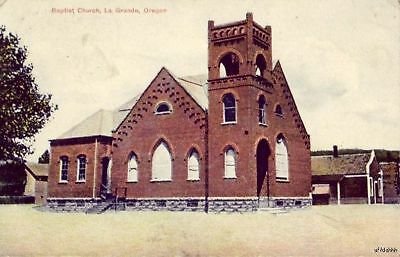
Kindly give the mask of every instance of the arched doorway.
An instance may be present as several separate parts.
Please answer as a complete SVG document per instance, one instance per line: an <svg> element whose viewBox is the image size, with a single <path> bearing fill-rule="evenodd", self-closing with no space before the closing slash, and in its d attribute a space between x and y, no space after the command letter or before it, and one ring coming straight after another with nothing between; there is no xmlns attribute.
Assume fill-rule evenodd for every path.
<svg viewBox="0 0 400 257"><path fill-rule="evenodd" d="M267 194L269 197L269 178L268 165L268 161L270 154L270 148L268 143L266 139L263 139L258 143L256 156L257 162L257 197L260 197L261 192L264 186L268 187L267 188ZM267 180L267 183L264 183L265 179Z"/></svg>
<svg viewBox="0 0 400 257"><path fill-rule="evenodd" d="M104 157L101 162L102 164L102 170L101 181L102 185L107 186L108 184L108 175L109 163L110 161L108 157Z"/></svg>
<svg viewBox="0 0 400 257"><path fill-rule="evenodd" d="M101 178L100 195L103 199L107 199L107 198L111 193L111 171L112 161L111 159L107 157L103 157L101 161Z"/></svg>

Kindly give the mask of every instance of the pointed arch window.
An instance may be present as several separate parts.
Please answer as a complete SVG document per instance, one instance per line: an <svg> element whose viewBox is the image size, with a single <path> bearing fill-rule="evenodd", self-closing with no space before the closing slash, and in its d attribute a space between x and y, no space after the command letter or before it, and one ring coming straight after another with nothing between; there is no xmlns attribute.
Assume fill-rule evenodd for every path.
<svg viewBox="0 0 400 257"><path fill-rule="evenodd" d="M168 147L166 143L162 141L157 147L153 154L152 161L152 181L171 181L172 175L172 159L171 154Z"/></svg>
<svg viewBox="0 0 400 257"><path fill-rule="evenodd" d="M283 117L283 112L282 108L280 104L277 104L275 108L275 114L278 116Z"/></svg>
<svg viewBox="0 0 400 257"><path fill-rule="evenodd" d="M236 153L234 149L230 147L225 151L224 158L224 178L236 178Z"/></svg>
<svg viewBox="0 0 400 257"><path fill-rule="evenodd" d="M68 182L68 174L69 164L69 160L67 156L61 156L60 159L60 163L59 161L60 167L60 173L59 182L64 183Z"/></svg>
<svg viewBox="0 0 400 257"><path fill-rule="evenodd" d="M131 153L131 154L128 161L127 181L130 182L137 182L138 180L138 163L136 155L133 153Z"/></svg>
<svg viewBox="0 0 400 257"><path fill-rule="evenodd" d="M230 52L226 54L225 54L221 60L219 66L219 72L220 78L239 74L239 57L234 53Z"/></svg>
<svg viewBox="0 0 400 257"><path fill-rule="evenodd" d="M236 109L236 100L233 94L229 93L225 95L224 94L223 101L223 123L236 123L237 118Z"/></svg>
<svg viewBox="0 0 400 257"><path fill-rule="evenodd" d="M199 155L196 150L193 150L190 155L190 156L188 160L188 175L187 179L195 181L196 180L200 180L200 168L199 159L200 161Z"/></svg>
<svg viewBox="0 0 400 257"><path fill-rule="evenodd" d="M77 182L85 182L86 178L86 173L87 159L85 155L79 155L77 158Z"/></svg>
<svg viewBox="0 0 400 257"><path fill-rule="evenodd" d="M282 181L288 181L289 179L289 163L288 156L287 143L284 137L280 134L277 138L275 150L276 171L276 179Z"/></svg>
<svg viewBox="0 0 400 257"><path fill-rule="evenodd" d="M264 96L262 94L259 98L258 103L259 109L258 118L259 124L265 125L267 124L266 117L266 100Z"/></svg>

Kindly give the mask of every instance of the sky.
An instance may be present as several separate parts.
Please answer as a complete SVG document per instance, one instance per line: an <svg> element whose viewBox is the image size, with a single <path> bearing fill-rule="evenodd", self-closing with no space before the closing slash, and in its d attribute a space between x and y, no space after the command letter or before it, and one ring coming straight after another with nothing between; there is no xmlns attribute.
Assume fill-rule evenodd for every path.
<svg viewBox="0 0 400 257"><path fill-rule="evenodd" d="M400 149L400 2L396 0L371 1L367 0L352 1L348 0L328 1L311 0L229 1L200 1L196 0L178 1L110 1L106 0L78 1L19 0L15 1L0 0L0 25L5 25L8 31L18 35L29 51L29 60L34 66L34 75L41 92L53 94L53 101L59 108L48 123L36 137L35 152L28 160L36 160L49 146L48 140L56 138L99 109L114 109L144 90L161 68L165 67L177 76L207 74L207 20L214 20L216 25L245 19L246 12L252 12L256 22L263 26L270 25L272 29L272 55L274 60L280 60L301 116L311 139L311 150L331 149L335 143L339 148L388 149ZM117 9L137 9L141 13L118 13ZM81 12L98 8L101 13ZM114 11L106 14L105 9ZM150 9L158 12L145 12Z"/></svg>

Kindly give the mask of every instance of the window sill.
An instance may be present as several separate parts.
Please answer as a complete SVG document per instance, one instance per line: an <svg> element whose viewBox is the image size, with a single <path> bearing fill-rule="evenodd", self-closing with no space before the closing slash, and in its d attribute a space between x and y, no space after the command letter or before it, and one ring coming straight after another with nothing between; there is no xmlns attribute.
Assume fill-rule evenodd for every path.
<svg viewBox="0 0 400 257"><path fill-rule="evenodd" d="M280 118L284 118L284 115L283 114L275 113L276 116Z"/></svg>
<svg viewBox="0 0 400 257"><path fill-rule="evenodd" d="M200 178L189 179L188 177L187 181L197 182L200 181Z"/></svg>
<svg viewBox="0 0 400 257"><path fill-rule="evenodd" d="M172 182L172 179L152 179L149 181L153 183L154 182Z"/></svg>
<svg viewBox="0 0 400 257"><path fill-rule="evenodd" d="M59 181L58 184L68 184L68 181L66 181L62 180L64 181Z"/></svg>
<svg viewBox="0 0 400 257"><path fill-rule="evenodd" d="M266 123L260 123L259 121L259 126L266 127L268 127L268 124Z"/></svg>
<svg viewBox="0 0 400 257"><path fill-rule="evenodd" d="M78 184L82 184L87 182L84 180L79 180L74 183Z"/></svg>
<svg viewBox="0 0 400 257"><path fill-rule="evenodd" d="M231 121L229 122L222 122L221 125L233 125L238 123L235 121Z"/></svg>
<svg viewBox="0 0 400 257"><path fill-rule="evenodd" d="M167 111L165 112L156 112L153 114L158 115L167 115L172 113L172 111Z"/></svg>
<svg viewBox="0 0 400 257"><path fill-rule="evenodd" d="M228 180L233 179L237 179L236 175L235 177L226 177L224 176L223 178Z"/></svg>
<svg viewBox="0 0 400 257"><path fill-rule="evenodd" d="M276 182L283 183L289 183L290 182L289 179L279 178L278 179L277 177Z"/></svg>
<svg viewBox="0 0 400 257"><path fill-rule="evenodd" d="M138 180L133 180L131 181L126 181L126 183L138 183Z"/></svg>

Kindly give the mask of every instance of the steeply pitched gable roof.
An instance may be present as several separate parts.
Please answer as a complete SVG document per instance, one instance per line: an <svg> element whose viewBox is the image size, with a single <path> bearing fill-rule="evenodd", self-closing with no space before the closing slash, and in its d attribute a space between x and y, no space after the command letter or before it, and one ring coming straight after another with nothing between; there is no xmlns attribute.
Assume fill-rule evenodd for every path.
<svg viewBox="0 0 400 257"><path fill-rule="evenodd" d="M141 94L139 94L123 104L114 110L105 110L101 109L88 117L64 133L56 139L78 138L82 137L99 136L111 136L113 130L117 128L133 108L140 98ZM167 71L185 90L195 101L198 105L204 109L208 109L207 82L207 75L186 76L182 77L175 76L167 70Z"/></svg>

